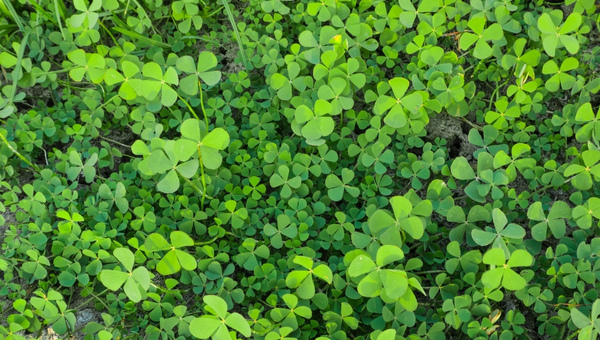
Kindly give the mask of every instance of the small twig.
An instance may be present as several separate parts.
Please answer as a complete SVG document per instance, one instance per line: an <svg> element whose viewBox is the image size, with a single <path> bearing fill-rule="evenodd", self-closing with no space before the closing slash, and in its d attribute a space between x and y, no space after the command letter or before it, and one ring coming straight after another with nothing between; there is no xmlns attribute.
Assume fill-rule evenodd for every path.
<svg viewBox="0 0 600 340"><path fill-rule="evenodd" d="M461 117L461 119L472 127L480 131L483 131L483 128L482 127L475 124L471 122L464 117Z"/></svg>
<svg viewBox="0 0 600 340"><path fill-rule="evenodd" d="M105 137L101 135L98 136L98 137L107 141L126 148L131 149L131 146L127 145L112 139Z"/></svg>

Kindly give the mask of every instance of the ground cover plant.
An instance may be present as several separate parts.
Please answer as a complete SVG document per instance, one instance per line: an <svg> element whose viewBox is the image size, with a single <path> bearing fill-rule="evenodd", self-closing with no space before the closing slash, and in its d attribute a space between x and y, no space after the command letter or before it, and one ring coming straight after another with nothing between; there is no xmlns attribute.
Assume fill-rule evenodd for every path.
<svg viewBox="0 0 600 340"><path fill-rule="evenodd" d="M600 79L599 10L594 0L547 1L543 0L174 0L0 0L0 273L0 338L123 339L432 339L596 339L600 331Z"/></svg>

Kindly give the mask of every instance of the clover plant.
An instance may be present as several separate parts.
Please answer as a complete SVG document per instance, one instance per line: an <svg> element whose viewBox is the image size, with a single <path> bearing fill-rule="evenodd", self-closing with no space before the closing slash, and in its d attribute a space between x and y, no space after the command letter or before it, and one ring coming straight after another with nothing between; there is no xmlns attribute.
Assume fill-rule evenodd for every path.
<svg viewBox="0 0 600 340"><path fill-rule="evenodd" d="M400 0L396 1L272 0L128 0L0 0L0 340L51 337L70 339L375 339L596 339L600 333L600 237L600 164L598 8L594 1Z"/></svg>

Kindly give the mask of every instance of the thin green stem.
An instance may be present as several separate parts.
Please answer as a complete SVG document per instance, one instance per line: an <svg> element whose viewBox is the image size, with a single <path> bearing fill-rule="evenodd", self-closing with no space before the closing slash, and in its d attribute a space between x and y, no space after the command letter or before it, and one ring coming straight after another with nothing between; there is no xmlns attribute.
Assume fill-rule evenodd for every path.
<svg viewBox="0 0 600 340"><path fill-rule="evenodd" d="M202 210L204 210L204 203L206 195L206 187L205 174L202 157L200 145L199 147L198 145L199 163L201 171L201 180L203 188L202 192L201 205Z"/></svg>
<svg viewBox="0 0 600 340"><path fill-rule="evenodd" d="M186 180L191 187L196 190L199 194L204 195L208 198L210 199L214 199L215 198L211 196L206 194L192 182L188 179L182 176L181 177L185 180Z"/></svg>
<svg viewBox="0 0 600 340"><path fill-rule="evenodd" d="M193 244L196 246L201 246L211 244L216 241L219 237L218 235L216 236L212 239L208 241L202 242L197 242Z"/></svg>
<svg viewBox="0 0 600 340"><path fill-rule="evenodd" d="M114 144L119 145L126 148L130 149L132 147L128 145L127 145L112 139L105 137L101 135L98 136L98 137Z"/></svg>
<svg viewBox="0 0 600 340"><path fill-rule="evenodd" d="M187 106L188 110L192 113L195 118L199 120L199 118L189 103L178 93L179 94L177 94L180 100Z"/></svg>
<svg viewBox="0 0 600 340"><path fill-rule="evenodd" d="M427 271L413 272L411 273L417 275L424 274L428 274L439 273L443 273L446 271L444 270L429 270ZM423 288L425 288L424 286Z"/></svg>
<svg viewBox="0 0 600 340"><path fill-rule="evenodd" d="M90 294L94 297L85 301L81 304L74 308L71 309L74 310L80 310L80 308L88 304L89 302L95 300L93 299L97 299L107 310L111 310L110 309L105 303L102 299L99 298L99 295L101 295L105 294L108 290L109 289L105 289L105 290L101 292L97 295L90 291Z"/></svg>
<svg viewBox="0 0 600 340"><path fill-rule="evenodd" d="M102 108L113 101L115 99L120 97L117 95L116 95L112 97L107 101L98 107L98 108Z"/></svg>
<svg viewBox="0 0 600 340"><path fill-rule="evenodd" d="M508 77L504 83L500 86L497 86L490 97L490 99L488 107L488 111L491 111L492 105L495 102L494 97L495 95L497 98L499 89L504 87L509 81L511 77Z"/></svg>
<svg viewBox="0 0 600 340"><path fill-rule="evenodd" d="M581 329L579 329L575 331L572 335L567 338L567 340L569 340L573 339L579 334L580 330Z"/></svg>
<svg viewBox="0 0 600 340"><path fill-rule="evenodd" d="M472 127L480 131L483 131L483 128L482 127L475 124L471 122L464 117L461 117L463 121L470 125Z"/></svg>
<svg viewBox="0 0 600 340"><path fill-rule="evenodd" d="M199 86L200 100L201 109L204 117L207 130L208 132L209 126L208 120L207 116L203 101L203 92L200 80L198 83Z"/></svg>
<svg viewBox="0 0 600 340"><path fill-rule="evenodd" d="M101 27L108 33L115 44L115 46L120 46L120 45L110 30L104 25L102 20L99 20L98 22Z"/></svg>
<svg viewBox="0 0 600 340"><path fill-rule="evenodd" d="M31 167L34 168L38 173L42 170L36 165L35 165L30 161L26 158L14 148L12 146L6 138L2 133L0 133L0 137L3 141L6 146L16 155L23 161Z"/></svg>

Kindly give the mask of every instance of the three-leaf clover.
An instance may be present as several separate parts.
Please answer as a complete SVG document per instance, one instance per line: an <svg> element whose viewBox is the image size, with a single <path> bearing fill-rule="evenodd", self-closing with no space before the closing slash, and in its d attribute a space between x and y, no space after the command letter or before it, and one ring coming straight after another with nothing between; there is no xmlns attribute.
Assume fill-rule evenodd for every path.
<svg viewBox="0 0 600 340"><path fill-rule="evenodd" d="M232 340L230 333L228 326L246 337L250 337L252 332L248 323L244 317L238 313L229 313L226 301L220 297L212 295L206 295L202 298L206 306L205 308L208 313L191 321L189 325L189 332L195 337L201 339L226 340Z"/></svg>
<svg viewBox="0 0 600 340"><path fill-rule="evenodd" d="M308 306L299 305L298 299L295 295L291 294L286 294L282 296L282 298L288 308L276 308L272 309L270 315L272 319L276 322L281 322L281 327L289 327L294 330L298 328L298 322L296 317L299 316L305 319L309 320L312 316L312 311Z"/></svg>
<svg viewBox="0 0 600 340"><path fill-rule="evenodd" d="M482 246L492 244L492 248L499 248L503 250L507 259L509 258L510 252L503 238L507 238L519 240L523 238L526 233L523 227L513 223L507 225L508 221L505 214L499 209L495 208L492 212L492 214L494 229L488 227L483 231L475 228L472 232L472 238L478 245Z"/></svg>
<svg viewBox="0 0 600 340"><path fill-rule="evenodd" d="M286 285L290 288L295 288L297 296L303 299L311 299L315 294L315 286L313 280L313 275L331 284L333 279L333 275L331 269L325 264L314 266L314 261L310 258L303 256L295 256L293 262L305 268L307 270L295 270L289 273L286 278Z"/></svg>
<svg viewBox="0 0 600 340"><path fill-rule="evenodd" d="M67 54L67 58L75 65L68 71L71 78L76 81L81 81L86 74L92 82L96 84L101 83L104 78L105 74L106 61L100 54L92 53L85 53L85 51L81 49L71 51Z"/></svg>
<svg viewBox="0 0 600 340"><path fill-rule="evenodd" d="M562 25L556 24L562 22L562 12L560 12L560 17L553 17L547 13L543 13L538 19L537 25L539 30L542 32L544 50L550 57L554 57L556 49L564 46L570 54L574 54L578 52L579 48L577 37L568 34L577 30L582 22L582 18L581 14L574 12L570 14Z"/></svg>
<svg viewBox="0 0 600 340"><path fill-rule="evenodd" d="M564 177L570 177L575 175L572 180L573 185L576 189L583 190L587 190L591 188L593 183L592 179L592 175L596 178L600 177L600 164L598 163L600 160L600 151L594 150L587 150L581 153L581 159L584 164L572 164L564 170Z"/></svg>
<svg viewBox="0 0 600 340"><path fill-rule="evenodd" d="M424 215L431 214L431 202L425 200L414 207L408 199L402 196L395 196L389 200L393 211L393 215L386 210L378 210L373 213L368 222L371 233L375 236L384 244L401 246L406 238L405 233L408 233L413 239L420 239L424 233L424 221L419 217L410 214L420 213L417 215Z"/></svg>
<svg viewBox="0 0 600 340"><path fill-rule="evenodd" d="M197 154L204 167L213 170L219 168L222 162L222 157L219 151L224 149L229 145L230 139L228 132L222 128L216 128L206 134L206 125L202 122L196 119L191 118L184 121L180 127L182 138L175 142L174 151L181 161L187 161L192 155Z"/></svg>
<svg viewBox="0 0 600 340"><path fill-rule="evenodd" d="M93 0L89 6L90 7L86 6L86 2L83 0L74 0L73 3L74 7L79 11L84 13L75 14L70 17L70 22L73 27L80 27L84 24L87 18L87 25L86 29L92 29L97 24L99 16L97 12L102 6L102 0Z"/></svg>
<svg viewBox="0 0 600 340"><path fill-rule="evenodd" d="M474 44L475 44L472 55L478 59L485 59L491 56L493 50L489 43L491 41L498 41L504 39L504 32L501 25L496 22L485 29L486 20L487 21L485 17L475 17L470 19L467 25L472 29L473 33L469 32L465 32L461 36L459 44L461 50L466 50Z"/></svg>
<svg viewBox="0 0 600 340"><path fill-rule="evenodd" d="M289 198L292 193L292 189L298 189L302 183L301 177L297 176L289 178L290 171L289 167L285 165L281 165L278 169L277 172L272 175L270 179L270 185L274 188L281 186L281 198Z"/></svg>
<svg viewBox="0 0 600 340"><path fill-rule="evenodd" d="M600 299L597 299L592 305L591 313L589 317L576 308L571 308L571 319L573 323L579 330L578 340L587 340L596 339L600 333Z"/></svg>
<svg viewBox="0 0 600 340"><path fill-rule="evenodd" d="M280 73L274 73L271 77L270 83L273 88L277 91L277 96L282 100L287 101L291 99L293 94L293 88L294 88L301 92L305 91L307 85L305 81L305 77L298 77L299 73L300 75L301 68L299 64L295 62L292 62L287 65L287 76Z"/></svg>
<svg viewBox="0 0 600 340"><path fill-rule="evenodd" d="M594 115L593 109L591 103L587 102L582 105L577 111L575 118L576 123L584 124L576 131L576 138L578 142L584 143L593 139L595 141L600 140L600 107Z"/></svg>
<svg viewBox="0 0 600 340"><path fill-rule="evenodd" d="M315 145L321 145L326 141L321 138L331 134L335 128L335 124L333 118L329 116L332 112L332 105L324 99L318 99L314 105L314 111L305 105L301 105L295 110L294 119L292 123L292 128L295 133L306 138L308 144Z"/></svg>
<svg viewBox="0 0 600 340"><path fill-rule="evenodd" d="M328 196L334 201L341 201L345 192L354 197L358 197L360 191L358 188L348 185L354 178L354 172L351 170L345 168L341 170L341 180L337 175L333 174L328 175L325 183L328 190Z"/></svg>
<svg viewBox="0 0 600 340"><path fill-rule="evenodd" d="M137 155L144 155L144 160L138 164L138 168L141 173L150 176L157 174L162 174L167 173L157 182L157 189L162 192L167 193L173 193L179 189L180 183L178 174L185 178L190 178L196 174L199 165L197 161L192 160L179 164L182 154L177 152L177 143L171 140L165 142L161 140L157 140L153 145L154 149L150 152L147 146L142 142L138 140L132 146L132 152Z"/></svg>
<svg viewBox="0 0 600 340"><path fill-rule="evenodd" d="M579 61L575 58L570 57L570 58L565 59L559 67L554 60L548 60L544 65L542 71L543 74L552 75L545 83L546 89L551 92L557 92L561 87L563 91L571 89L576 82L576 78L567 72L574 70L579 66Z"/></svg>
<svg viewBox="0 0 600 340"><path fill-rule="evenodd" d="M279 249L283 246L283 235L290 239L292 239L296 237L298 233L298 228L296 223L292 223L291 218L284 214L282 214L277 216L277 227L275 227L269 223L264 226L264 232L266 236L270 237L271 244L274 248Z"/></svg>
<svg viewBox="0 0 600 340"><path fill-rule="evenodd" d="M109 270L105 269L100 272L99 276L98 276L102 284L112 291L116 291L123 286L125 293L130 300L134 302L139 302L142 298L142 291L144 292L149 289L150 281L150 276L146 267L142 266L133 269L135 258L134 254L128 248L116 248L113 252L114 256L125 270L126 271L116 270L115 269Z"/></svg>
<svg viewBox="0 0 600 340"><path fill-rule="evenodd" d="M417 93L413 93L409 95L405 95L409 87L410 83L407 79L398 77L390 80L388 82L392 90L393 96L383 95L379 96L372 111L378 115L382 115L386 112L390 111L384 118L384 123L393 128L401 128L405 126L409 120L405 110L415 113L422 107L423 101L423 97Z"/></svg>
<svg viewBox="0 0 600 340"><path fill-rule="evenodd" d="M146 99L153 101L160 93L160 102L163 106L170 107L177 101L177 92L170 86L179 84L178 72L172 67L168 67L164 73L162 67L155 62L149 62L144 64L142 70L142 74L148 79L144 79L142 83L142 93Z"/></svg>
<svg viewBox="0 0 600 340"><path fill-rule="evenodd" d="M417 307L417 300L410 286L421 291L424 295L425 293L416 278L408 278L406 271L395 269L383 269L384 266L404 258L404 254L398 246L392 245L384 245L378 249L376 256L376 261L373 261L369 255L363 252L358 254L352 261L348 269L348 274L352 277L360 277L366 274L360 281L357 288L359 293L363 296L368 297L373 297L380 296L384 301L389 302L399 300L403 307L410 311L414 311Z"/></svg>
<svg viewBox="0 0 600 340"><path fill-rule="evenodd" d="M534 202L529 208L527 213L528 219L539 222L532 227L531 235L534 239L541 242L546 240L548 228L550 229L554 237L558 239L562 238L565 234L566 228L565 218L569 218L571 215L571 209L564 201L556 201L552 206L548 215L545 214L541 202Z"/></svg>
<svg viewBox="0 0 600 340"><path fill-rule="evenodd" d="M185 93L191 96L197 95L199 91L199 79L201 80L209 86L217 85L221 78L221 71L217 70L212 70L218 65L218 61L215 55L212 52L204 51L199 54L197 63L196 64L191 56L183 56L177 59L176 65L177 69L189 74L189 75L179 81L179 88Z"/></svg>
<svg viewBox="0 0 600 340"><path fill-rule="evenodd" d="M142 80L133 77L138 74L140 70L136 64L125 59L121 64L121 70L123 71L123 75L114 69L110 68L106 70L104 77L106 84L111 86L121 82L121 85L118 92L120 97L126 100L132 100L137 98L139 92L141 92L142 84Z"/></svg>
<svg viewBox="0 0 600 340"><path fill-rule="evenodd" d="M179 248L194 246L194 241L189 235L182 231L177 230L170 233L170 237L171 243L167 242L165 238L161 234L155 233L149 235L146 239L144 244L145 250L151 252L168 251L161 259L156 266L156 270L162 275L171 275L179 272L182 268L189 271L197 269L197 261L193 256Z"/></svg>
<svg viewBox="0 0 600 340"><path fill-rule="evenodd" d="M533 258L526 250L518 249L513 252L507 262L505 254L503 250L498 248L492 248L485 253L483 257L483 263L490 265L490 270L483 273L481 280L485 286L493 289L501 286L509 290L519 290L525 287L527 282L524 278L515 272L512 268L532 266Z"/></svg>

